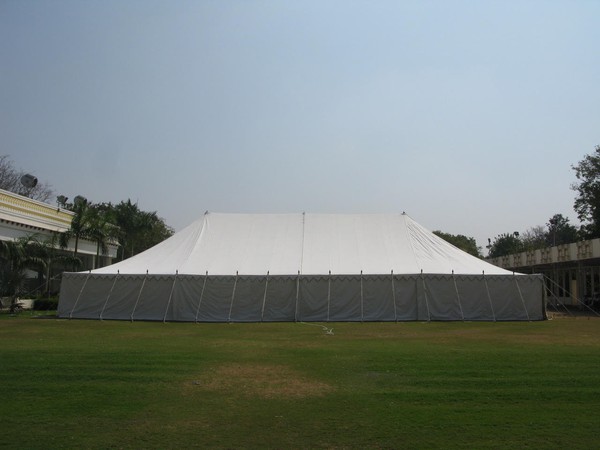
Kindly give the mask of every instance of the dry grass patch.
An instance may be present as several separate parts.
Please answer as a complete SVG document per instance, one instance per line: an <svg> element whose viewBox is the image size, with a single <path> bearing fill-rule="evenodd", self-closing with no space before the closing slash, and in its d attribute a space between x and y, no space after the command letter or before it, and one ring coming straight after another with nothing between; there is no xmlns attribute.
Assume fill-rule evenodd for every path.
<svg viewBox="0 0 600 450"><path fill-rule="evenodd" d="M203 390L248 396L256 396L264 398L294 398L317 397L323 396L332 391L333 387L323 382L311 379L286 366L278 365L246 364L224 364L193 380L186 382L186 391Z"/></svg>

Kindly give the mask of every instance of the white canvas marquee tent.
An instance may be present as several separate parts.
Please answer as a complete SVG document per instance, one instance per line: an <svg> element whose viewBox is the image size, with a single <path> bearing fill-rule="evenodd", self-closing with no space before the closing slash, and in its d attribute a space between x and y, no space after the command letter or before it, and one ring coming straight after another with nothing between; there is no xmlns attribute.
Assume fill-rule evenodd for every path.
<svg viewBox="0 0 600 450"><path fill-rule="evenodd" d="M62 280L58 315L69 318L214 322L255 321L398 321L421 320L541 320L545 318L544 286L542 276L514 274L463 252L430 232L404 214L234 214L206 213L202 218L158 245L140 254L116 264L89 272L65 273Z"/></svg>

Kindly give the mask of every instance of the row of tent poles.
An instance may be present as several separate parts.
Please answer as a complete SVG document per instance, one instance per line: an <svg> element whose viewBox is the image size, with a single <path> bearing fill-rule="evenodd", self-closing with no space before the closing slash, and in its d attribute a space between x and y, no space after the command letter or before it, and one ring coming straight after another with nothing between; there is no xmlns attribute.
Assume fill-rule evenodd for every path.
<svg viewBox="0 0 600 450"><path fill-rule="evenodd" d="M149 274L146 270L130 319L133 323L136 310L142 296L142 292ZM68 318L71 319L85 289L87 283L91 275L91 271L89 271L81 288ZM176 271L162 322L166 322L166 320L178 277L178 271ZM423 271L421 271L420 275L423 285L425 302L427 310L428 321L432 320L429 303L426 284ZM515 272L512 276L527 317L527 321L531 320ZM486 291L494 322L496 321L496 317L486 277L485 272L481 272L485 283ZM118 270L99 317L100 321L107 306L120 273ZM231 322L231 316L233 309L237 283L238 281L238 273L236 272L229 312L228 322ZM295 321L298 321L299 290L301 273L299 271L296 281L296 296ZM394 281L394 274L391 270L391 282L395 320L398 321L396 305L396 293ZM466 321L461 303L458 289L454 275L454 271L452 271L452 276L459 306L461 312L462 320ZM196 322L198 322L198 317L208 276L208 271L206 273L196 313ZM261 316L262 323L267 296L267 290L269 282L269 272L267 272L265 288L262 305ZM360 277L360 295L361 323L363 320L363 275L361 270ZM329 322L329 308L331 296L331 273L330 271L327 301L327 322Z"/></svg>
<svg viewBox="0 0 600 450"><path fill-rule="evenodd" d="M558 313L563 311L572 316L574 315L568 306L550 289L546 287L547 296L553 299L553 302L548 302L547 305L554 309ZM593 315L600 317L600 313L597 311L585 301L577 296L572 298L574 305L569 305L579 307ZM26 296L29 296L45 286L47 282L45 282L33 289L23 294ZM554 280L544 275L544 279L551 285L558 288L561 288ZM57 274L48 281L54 281L61 278L63 274Z"/></svg>

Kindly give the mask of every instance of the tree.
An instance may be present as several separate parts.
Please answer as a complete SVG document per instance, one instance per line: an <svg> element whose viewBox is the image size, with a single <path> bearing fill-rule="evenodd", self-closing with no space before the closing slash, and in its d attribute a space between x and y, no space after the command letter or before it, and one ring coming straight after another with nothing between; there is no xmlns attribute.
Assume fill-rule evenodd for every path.
<svg viewBox="0 0 600 450"><path fill-rule="evenodd" d="M524 250L524 246L522 242L519 238L519 233L515 232L516 233L505 233L500 235L496 237L490 247L489 253L489 257L494 258L522 252Z"/></svg>
<svg viewBox="0 0 600 450"><path fill-rule="evenodd" d="M163 219L159 217L156 212L146 212L139 209L137 203L133 203L129 199L111 207L113 210L114 223L120 228L119 241L120 245L117 259L122 260L141 252L161 242L169 237L173 234L173 230L167 226Z"/></svg>
<svg viewBox="0 0 600 450"><path fill-rule="evenodd" d="M569 219L561 214L555 214L549 221L547 225L548 229L546 236L546 242L548 246L553 246L572 243L577 241L578 232L577 228L569 223Z"/></svg>
<svg viewBox="0 0 600 450"><path fill-rule="evenodd" d="M547 246L547 239L548 233L544 226L539 225L530 228L522 233L521 233L520 237L523 247L524 251L530 250L534 250L544 248Z"/></svg>
<svg viewBox="0 0 600 450"><path fill-rule="evenodd" d="M594 153L587 155L576 165L571 167L575 170L576 177L579 181L570 187L578 193L574 204L574 209L583 225L581 230L584 237L590 239L600 237L600 146L596 146Z"/></svg>
<svg viewBox="0 0 600 450"><path fill-rule="evenodd" d="M92 216L91 203L86 199L82 197L76 197L72 204L67 204L66 207L75 213L69 230L61 234L60 239L60 246L63 248L67 248L71 239L75 240L74 245L73 258L77 261L78 255L79 240L88 237L90 231ZM72 268L75 270L76 266Z"/></svg>
<svg viewBox="0 0 600 450"><path fill-rule="evenodd" d="M52 233L51 237L45 240L40 240L35 237L32 240L32 254L44 261L42 269L45 269L45 292L47 296L50 296L50 291L52 275L52 270L57 266L64 268L65 266L76 267L81 266L81 260L65 254L59 251L60 247L60 238L58 233Z"/></svg>
<svg viewBox="0 0 600 450"><path fill-rule="evenodd" d="M36 241L33 236L26 236L13 241L0 241L0 276L3 294L11 297L11 302L10 311L14 312L17 305L17 299L21 293L26 274L27 269L38 268L44 268L46 263L34 250Z"/></svg>
<svg viewBox="0 0 600 450"><path fill-rule="evenodd" d="M458 235L454 235L437 230L432 232L451 244L460 249L474 256L482 258L481 247L478 247L475 238L465 236L460 234Z"/></svg>
<svg viewBox="0 0 600 450"><path fill-rule="evenodd" d="M92 205L88 211L88 222L85 231L85 236L96 243L96 254L94 262L94 268L100 267L100 254L105 255L108 253L108 247L117 237L119 233L118 227L111 222L110 211L108 205L103 204L99 205Z"/></svg>
<svg viewBox="0 0 600 450"><path fill-rule="evenodd" d="M13 162L10 159L8 155L2 155L0 158L0 188L8 191L34 199L39 201L46 202L52 197L53 192L49 184L39 182L33 187L22 186L21 179L26 173L24 171L15 169Z"/></svg>

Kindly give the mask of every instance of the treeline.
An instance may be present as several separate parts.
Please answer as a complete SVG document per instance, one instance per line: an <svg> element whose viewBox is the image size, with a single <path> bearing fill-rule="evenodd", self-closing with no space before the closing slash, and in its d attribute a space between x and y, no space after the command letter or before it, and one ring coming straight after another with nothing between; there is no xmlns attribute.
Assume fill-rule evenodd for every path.
<svg viewBox="0 0 600 450"><path fill-rule="evenodd" d="M538 226L532 227L523 232L504 233L498 236L493 240L488 242L489 257L494 258L516 253L575 242L580 239L583 235L578 228L569 223L569 219L560 214L555 214L548 222L545 226Z"/></svg>

